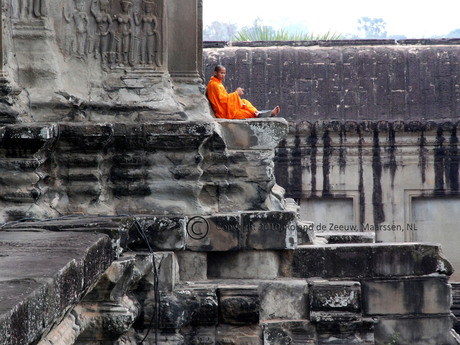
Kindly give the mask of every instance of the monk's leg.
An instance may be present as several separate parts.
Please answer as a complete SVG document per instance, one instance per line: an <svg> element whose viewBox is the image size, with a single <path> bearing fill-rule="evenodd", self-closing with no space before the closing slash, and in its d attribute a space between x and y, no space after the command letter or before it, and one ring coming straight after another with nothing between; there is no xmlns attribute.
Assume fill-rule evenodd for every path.
<svg viewBox="0 0 460 345"><path fill-rule="evenodd" d="M257 117L257 110L248 100L244 99L242 99L242 106L233 117L236 119L254 118Z"/></svg>
<svg viewBox="0 0 460 345"><path fill-rule="evenodd" d="M247 110L254 114L255 112L256 114L257 110L248 100L244 99L242 99L242 104L243 102L242 108Z"/></svg>
<svg viewBox="0 0 460 345"><path fill-rule="evenodd" d="M235 114L233 118L234 119L242 119L253 118L257 117L255 113L246 109L240 108Z"/></svg>

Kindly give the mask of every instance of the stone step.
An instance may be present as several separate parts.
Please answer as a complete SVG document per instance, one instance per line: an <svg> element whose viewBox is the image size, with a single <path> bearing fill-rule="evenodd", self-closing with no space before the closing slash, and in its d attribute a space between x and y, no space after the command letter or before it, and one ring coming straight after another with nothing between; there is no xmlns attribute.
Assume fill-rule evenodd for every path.
<svg viewBox="0 0 460 345"><path fill-rule="evenodd" d="M318 232L314 234L318 238L324 238L328 244L351 243L375 243L375 232Z"/></svg>
<svg viewBox="0 0 460 345"><path fill-rule="evenodd" d="M240 326L258 325L262 322L272 319L288 319L309 318L308 284L306 280L289 279L269 280L246 279L244 280L211 280L206 282L182 284L176 285L174 291L162 294L160 303L161 319L165 323L162 328L166 329L179 328L192 324L199 326L225 325ZM194 310L191 314L183 310ZM202 320L203 314L207 317Z"/></svg>
<svg viewBox="0 0 460 345"><path fill-rule="evenodd" d="M380 243L309 245L300 246L290 255L284 256L280 270L285 276L301 278L308 278L317 277L341 279L352 279L418 276L437 274L450 276L453 271L452 266L444 256L439 245L427 243Z"/></svg>
<svg viewBox="0 0 460 345"><path fill-rule="evenodd" d="M73 232L60 233L43 230L23 231L10 230L0 231L0 251L1 255L0 268L0 344L4 345L25 344L35 343L44 332L62 319L70 309L78 303L112 262L115 256L113 252L109 238L103 234L88 233L84 234Z"/></svg>
<svg viewBox="0 0 460 345"><path fill-rule="evenodd" d="M224 214L218 214L211 216L202 215L192 216L136 216L135 218L144 229L153 248L160 250L178 250L183 249L196 252L217 252L243 250L291 250L297 248L297 216L294 212L286 211L252 211ZM129 232L129 247L137 249L146 246L140 235L138 230L133 226Z"/></svg>
<svg viewBox="0 0 460 345"><path fill-rule="evenodd" d="M257 324L274 320L286 320L309 319L314 322L320 323L335 322L357 322L362 320L361 283L354 281L327 281L323 279L284 279L268 280L248 279L234 280L213 280L197 283L178 284L172 292L163 294L161 302L164 320L175 320L174 328L181 327L192 321L193 315L184 314L183 310L193 305L196 315L201 315L200 309L207 310L207 316L212 314L215 320L211 322L206 321L204 326L212 324L249 325Z"/></svg>
<svg viewBox="0 0 460 345"><path fill-rule="evenodd" d="M158 215L134 216L95 216L87 215L62 217L39 222L31 221L5 225L4 229L45 229L55 231L94 231L108 234L120 253L129 247L134 250L144 250L148 249L144 239L141 234L141 230L144 230L152 248L157 251L173 251L184 250L196 252L216 252L242 250L291 250L297 247L298 239L297 235L299 225L296 212L290 211L246 211L237 213L219 214L209 216L205 215L187 216L183 215L171 216Z"/></svg>
<svg viewBox="0 0 460 345"><path fill-rule="evenodd" d="M451 283L452 289L452 305L451 310L457 319L455 323L454 324L454 328L457 333L460 333L460 322L458 321L460 318L460 283Z"/></svg>

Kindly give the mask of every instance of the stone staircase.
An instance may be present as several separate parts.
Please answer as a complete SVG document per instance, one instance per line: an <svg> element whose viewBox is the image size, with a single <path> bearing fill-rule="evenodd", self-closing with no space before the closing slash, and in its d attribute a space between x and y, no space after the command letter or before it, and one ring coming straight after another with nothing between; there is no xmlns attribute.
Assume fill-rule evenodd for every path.
<svg viewBox="0 0 460 345"><path fill-rule="evenodd" d="M71 217L46 221L12 224L8 228L23 231L41 230L78 233L98 232L107 235L111 240L115 261L65 319L41 338L40 345L94 344L113 345L154 344L171 345L214 344L218 345L353 344L369 344L386 345L397 338L397 344L420 345L459 344L458 336L452 330L454 318L451 312L451 288L447 280L453 269L437 245L413 243L382 244L370 243L326 243L326 238L316 239L310 224L299 222L295 210L284 211L252 211L204 216ZM148 253L144 235L155 253ZM154 275L153 260L159 275ZM159 302L154 298L158 290Z"/></svg>

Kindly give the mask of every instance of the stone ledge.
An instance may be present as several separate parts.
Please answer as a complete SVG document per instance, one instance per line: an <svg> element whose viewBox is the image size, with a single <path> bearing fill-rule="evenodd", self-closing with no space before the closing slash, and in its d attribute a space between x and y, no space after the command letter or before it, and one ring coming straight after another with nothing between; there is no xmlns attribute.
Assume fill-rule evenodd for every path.
<svg viewBox="0 0 460 345"><path fill-rule="evenodd" d="M199 252L248 250L252 249L261 250L272 250L295 249L297 245L297 219L295 213L286 211L247 211L238 213L218 214L211 216L203 215L191 216L136 216L135 218L144 229L153 248L159 250L180 250L184 249ZM134 223L129 230L128 245L133 248L145 248L145 245Z"/></svg>
<svg viewBox="0 0 460 345"><path fill-rule="evenodd" d="M110 264L115 257L110 240L106 235L90 233L85 234L72 232L59 233L40 230L28 231L17 231L0 231L0 250L2 258L0 262L0 318L0 344L7 345L29 344L33 342L58 320L62 318L66 312L78 302Z"/></svg>
<svg viewBox="0 0 460 345"><path fill-rule="evenodd" d="M227 149L232 150L271 150L276 148L278 144L288 133L288 122L283 118L270 118L268 119L257 119L235 120L216 119L216 131L218 131L226 143Z"/></svg>
<svg viewBox="0 0 460 345"><path fill-rule="evenodd" d="M273 320L269 321L265 321L261 324L263 329L264 345L277 345L294 344L313 345L317 344L317 337L315 327L311 324L309 320Z"/></svg>
<svg viewBox="0 0 460 345"><path fill-rule="evenodd" d="M315 234L317 238L324 238L327 242L329 244L350 243L348 244L355 243L375 243L375 232L318 232Z"/></svg>
<svg viewBox="0 0 460 345"><path fill-rule="evenodd" d="M460 339L456 333L451 330L455 319L453 315L437 315L430 317L416 317L394 318L380 318L375 327L375 338L376 344L386 344L390 342L395 334L398 333L397 344L432 345L458 345Z"/></svg>
<svg viewBox="0 0 460 345"><path fill-rule="evenodd" d="M428 132L432 131L435 132L439 129L444 130L451 130L456 127L460 126L460 121L457 119L439 119L429 121L425 120L421 121L412 121L414 120L404 121L397 120L391 121L372 121L368 120L358 121L350 121L352 120L342 121L335 120L329 121L303 121L299 123L289 121L289 126L290 134L308 134L313 131L321 133L327 131L338 132L342 131L349 132L355 132L358 130L362 132L368 132L372 133L375 129L381 132L386 132L390 131L406 133L409 132Z"/></svg>
<svg viewBox="0 0 460 345"><path fill-rule="evenodd" d="M424 277L406 279L402 278L391 280L386 279L382 280L362 281L362 290L363 313L370 316L407 315L426 314L449 314L452 301L451 287L448 283L446 276L437 277L432 275ZM392 296L392 301L389 303L387 296Z"/></svg>
<svg viewBox="0 0 460 345"><path fill-rule="evenodd" d="M13 231L41 231L42 229L57 232L65 232L69 231L74 232L92 233L95 232L108 235L112 241L112 245L116 258L127 248L128 230L131 226L133 219L127 216L117 216L75 215L73 216L66 216L58 218L33 221L15 222L8 223L3 225L1 229Z"/></svg>
<svg viewBox="0 0 460 345"><path fill-rule="evenodd" d="M397 39L399 40L391 39L361 39L339 40L316 40L294 41L258 41L238 42L216 41L205 41L203 44L205 49L211 49L231 47L263 47L284 46L301 47L320 46L324 47L347 46L358 46L369 45L373 46L390 45L460 45L460 39L456 38L442 38L440 39Z"/></svg>
<svg viewBox="0 0 460 345"><path fill-rule="evenodd" d="M140 233L140 229L144 230L150 244L154 250L187 250L199 252L255 249L260 250L272 250L295 249L297 245L297 217L294 211L246 211L245 212L218 214L212 216L204 215L181 215L173 216L157 215L115 216L77 215L45 220L18 222L3 225L2 229L26 230L33 231L39 229L44 229L54 231L95 232L109 235L115 252L118 257L126 248L145 250L147 246Z"/></svg>
<svg viewBox="0 0 460 345"><path fill-rule="evenodd" d="M286 256L281 269L284 274L300 278L320 277L325 278L353 278L353 280L364 278L415 276L421 276L431 274L451 275L453 271L452 266L443 255L439 245L434 244L408 243L379 244L347 244L300 246L294 252L292 256Z"/></svg>

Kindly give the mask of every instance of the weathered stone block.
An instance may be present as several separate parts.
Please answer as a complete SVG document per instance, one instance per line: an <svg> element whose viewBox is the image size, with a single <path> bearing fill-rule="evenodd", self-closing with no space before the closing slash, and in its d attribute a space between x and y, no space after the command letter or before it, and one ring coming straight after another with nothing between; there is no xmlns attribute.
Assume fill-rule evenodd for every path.
<svg viewBox="0 0 460 345"><path fill-rule="evenodd" d="M422 314L444 314L450 312L451 302L451 288L447 281L447 277L434 277L428 276L423 278L406 278L395 280L385 280L363 281L363 286L362 290L363 298L363 312L367 315L389 315Z"/></svg>
<svg viewBox="0 0 460 345"><path fill-rule="evenodd" d="M222 251L235 250L239 249L240 245L241 219L240 215L220 215L216 216L197 216L189 218L187 224L187 234L186 247L188 250L199 251Z"/></svg>
<svg viewBox="0 0 460 345"><path fill-rule="evenodd" d="M310 310L312 313L316 311L329 311L352 312L361 312L361 287L359 282L349 281L335 281L311 280L309 283Z"/></svg>
<svg viewBox="0 0 460 345"><path fill-rule="evenodd" d="M386 345L392 341L394 336L398 337L395 343L403 345L457 345L460 339L452 330L454 319L453 315L438 316L431 317L416 317L394 318L380 318L375 326L375 345Z"/></svg>
<svg viewBox="0 0 460 345"><path fill-rule="evenodd" d="M318 237L325 238L328 244L351 243L375 243L375 233L367 232L345 232L341 233L329 232L322 232L315 235Z"/></svg>
<svg viewBox="0 0 460 345"><path fill-rule="evenodd" d="M133 280L134 267L135 263L135 257L130 255L113 262L112 264L99 279L96 286L85 296L84 300L87 302L110 301L116 300L127 293L127 288L131 285L130 281Z"/></svg>
<svg viewBox="0 0 460 345"><path fill-rule="evenodd" d="M297 247L297 221L296 214L292 212L280 212L271 211L267 212L248 212L242 213L242 218L243 239L244 243L243 248L252 249L293 249Z"/></svg>
<svg viewBox="0 0 460 345"><path fill-rule="evenodd" d="M277 118L275 119L249 119L245 121L217 120L217 125L216 129L220 132L222 137L226 143L228 149L233 150L243 149L244 150L267 149L274 149L283 138L287 135L288 129L288 125L285 119L281 118Z"/></svg>
<svg viewBox="0 0 460 345"><path fill-rule="evenodd" d="M229 213L238 211L266 209L265 203L270 194L272 186L275 184L274 179L269 181L235 181L237 180L219 182L219 190L218 195L219 211Z"/></svg>
<svg viewBox="0 0 460 345"><path fill-rule="evenodd" d="M241 327L237 326L220 324L217 328L216 337L216 345L263 345L262 333L262 329L257 325L251 326L245 326Z"/></svg>
<svg viewBox="0 0 460 345"><path fill-rule="evenodd" d="M273 279L278 277L280 263L278 253L271 251L239 251L237 252L212 252L208 253L208 278L219 278L230 279L234 278L239 279Z"/></svg>
<svg viewBox="0 0 460 345"><path fill-rule="evenodd" d="M262 323L263 331L264 345L281 345L292 344L313 345L317 344L315 327L307 320L296 320L294 321L266 321Z"/></svg>
<svg viewBox="0 0 460 345"><path fill-rule="evenodd" d="M194 327L192 328L187 328L182 330L181 332L184 336L184 340L185 344L196 345L216 345L216 331L215 327Z"/></svg>
<svg viewBox="0 0 460 345"><path fill-rule="evenodd" d="M219 309L220 313L219 318L221 323L236 325L246 325L257 324L259 321L259 310L260 306L259 297L256 286L239 286L228 288L222 287L217 290L219 301Z"/></svg>
<svg viewBox="0 0 460 345"><path fill-rule="evenodd" d="M451 275L453 271L452 266L442 253L439 245L421 244L417 243L413 244L402 243L389 245L383 244L377 244L373 245L373 252L374 256L373 263L373 271L375 276L394 276L417 275L422 275L436 273Z"/></svg>
<svg viewBox="0 0 460 345"><path fill-rule="evenodd" d="M81 332L78 337L78 341L83 343L87 341L91 342L96 341L102 342L107 341L114 341L129 331L133 324L136 320L140 313L140 307L137 301L125 295L115 301L97 302L99 303L89 302L82 303L75 308L75 312L78 316L78 323L84 326L80 328Z"/></svg>
<svg viewBox="0 0 460 345"><path fill-rule="evenodd" d="M177 261L174 252L158 252L154 254L155 256L155 262L157 270L158 275L159 289L163 291L172 291L175 287L179 280L179 270ZM146 279L150 280L153 284L154 278L153 265L151 270L146 275Z"/></svg>
<svg viewBox="0 0 460 345"><path fill-rule="evenodd" d="M346 319L341 317L345 313L341 313L336 318L332 311L330 320L315 323L317 333L318 343L322 345L329 344L337 345L348 344L374 345L374 320L370 318L366 319Z"/></svg>
<svg viewBox="0 0 460 345"><path fill-rule="evenodd" d="M315 237L314 228L314 223L312 222L298 221L297 232L297 239L298 245L308 244L312 242Z"/></svg>
<svg viewBox="0 0 460 345"><path fill-rule="evenodd" d="M264 282L259 285L260 311L260 320L283 319L295 320L302 319L307 319L309 315L308 310L308 283L304 280L277 280L279 281Z"/></svg>
<svg viewBox="0 0 460 345"><path fill-rule="evenodd" d="M227 150L227 157L225 167L227 168L226 175L230 178L246 181L268 181L274 179L274 151L270 149L261 149L259 150Z"/></svg>
<svg viewBox="0 0 460 345"><path fill-rule="evenodd" d="M124 217L120 216L106 217L83 215L85 216L66 217L58 219L51 219L41 223L38 227L36 222L24 222L11 225L11 229L30 229L31 231L34 229L44 229L54 231L67 231L88 233L92 233L96 232L108 235L112 241L112 247L117 258L126 248L128 235L128 231L133 225L134 218L130 217Z"/></svg>
<svg viewBox="0 0 460 345"><path fill-rule="evenodd" d="M347 244L300 246L292 255L286 256L283 262L282 272L292 272L292 276L299 277L347 278L386 277L420 275L425 275L436 273L451 275L453 266L445 259L438 245L422 244L399 243L385 244L379 243L377 244Z"/></svg>
<svg viewBox="0 0 460 345"><path fill-rule="evenodd" d="M193 290L176 290L171 293L161 293L160 302L160 328L169 330L182 328L189 325L196 326L210 326L217 325L218 319L218 306L216 292L212 289L197 289Z"/></svg>
<svg viewBox="0 0 460 345"><path fill-rule="evenodd" d="M129 230L128 241L128 245L133 249L149 249L142 234L141 229L143 229L147 239L154 250L180 250L184 248L186 239L186 221L185 217L165 216L149 216L145 217L138 217Z"/></svg>
<svg viewBox="0 0 460 345"><path fill-rule="evenodd" d="M6 330L0 333L0 343L5 345L28 344L36 341L45 330L63 317L70 307L74 306L107 268L113 260L114 255L109 238L105 235L89 233L85 234L70 232L60 233L44 231L10 231L0 231L0 247L3 256L0 262L0 275L3 279L0 283L0 294L3 298L0 303L0 330Z"/></svg>
<svg viewBox="0 0 460 345"><path fill-rule="evenodd" d="M318 345L346 345L350 344L363 345L376 345L374 337L372 332L366 333L344 333L346 332L332 334L326 333L323 334L319 332L318 335Z"/></svg>
<svg viewBox="0 0 460 345"><path fill-rule="evenodd" d="M183 335L176 333L159 332L158 337L158 344L161 345L186 345ZM155 334L151 333L150 333L146 340L150 342L150 343L154 343L155 339Z"/></svg>
<svg viewBox="0 0 460 345"><path fill-rule="evenodd" d="M181 281L203 281L207 279L207 254L201 252L179 251L176 254L178 262L179 268L179 277Z"/></svg>

